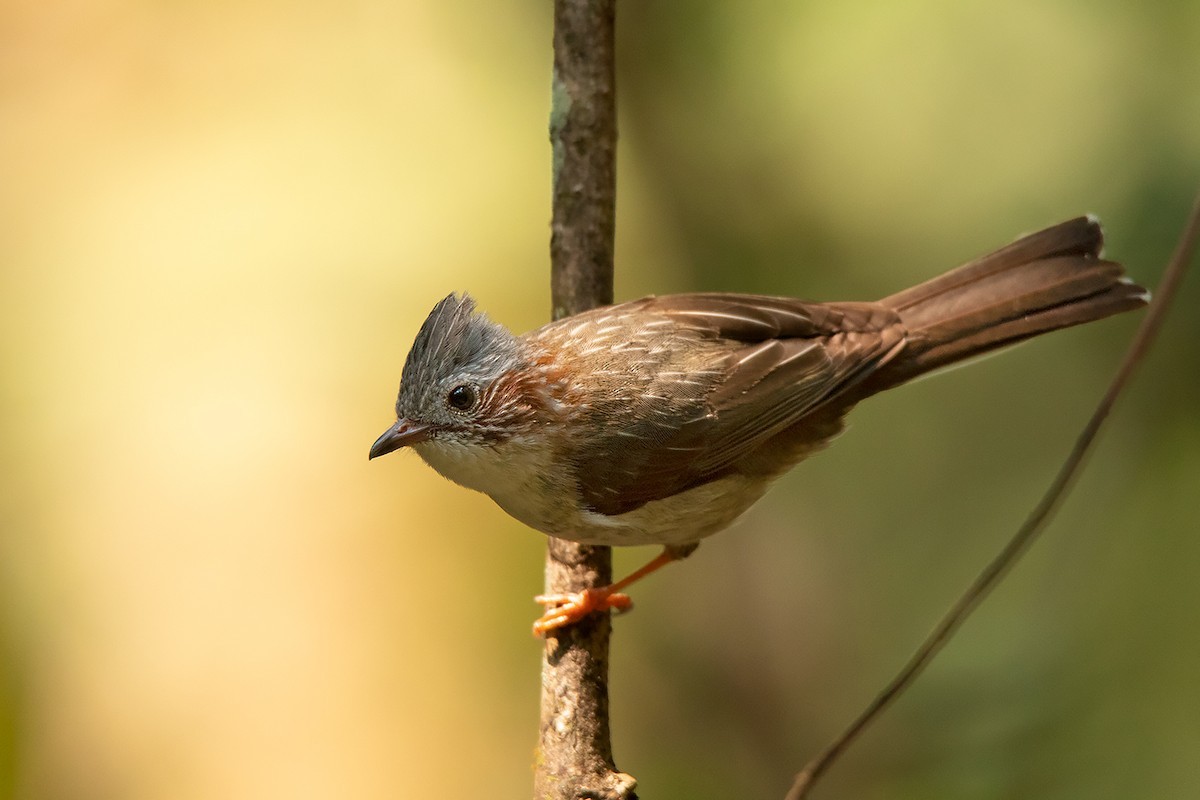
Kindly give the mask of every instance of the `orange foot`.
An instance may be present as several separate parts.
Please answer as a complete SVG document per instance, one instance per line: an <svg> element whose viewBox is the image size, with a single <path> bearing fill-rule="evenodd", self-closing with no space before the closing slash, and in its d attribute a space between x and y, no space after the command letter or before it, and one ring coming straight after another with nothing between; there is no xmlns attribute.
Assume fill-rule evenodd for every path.
<svg viewBox="0 0 1200 800"><path fill-rule="evenodd" d="M578 593L543 595L535 596L534 601L546 606L546 611L533 625L533 633L537 636L543 636L565 626L576 623L591 614L615 609L620 612L626 611L632 607L632 600L626 595L607 587L590 588Z"/></svg>

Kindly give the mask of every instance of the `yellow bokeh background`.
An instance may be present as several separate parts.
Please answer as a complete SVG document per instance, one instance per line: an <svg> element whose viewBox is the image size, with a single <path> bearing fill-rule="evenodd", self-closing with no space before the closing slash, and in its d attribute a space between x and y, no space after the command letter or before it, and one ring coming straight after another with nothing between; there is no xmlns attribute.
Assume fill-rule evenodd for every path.
<svg viewBox="0 0 1200 800"><path fill-rule="evenodd" d="M539 646L527 633L541 579L542 539L404 453L368 464L367 447L387 425L404 354L429 307L451 290L470 290L489 315L520 332L548 314L550 3L29 2L0 6L0 467L0 795L24 799L528 797L537 722ZM854 300L883 296L1038 227L1090 210L1108 221L1109 251L1141 281L1155 283L1200 180L1200 10L1190 3L687 3L642 1L619 8L620 152L617 297L711 288ZM615 623L612 689L616 757L649 797L782 797L797 767L859 709L1035 503L1109 377L1137 321L1134 316L1063 333L863 405L839 445L793 472L744 521L636 590L637 611ZM919 684L830 777L824 797L1186 797L1198 793L1200 621L1200 281L1192 280L1055 526ZM654 551L619 552L623 572Z"/></svg>

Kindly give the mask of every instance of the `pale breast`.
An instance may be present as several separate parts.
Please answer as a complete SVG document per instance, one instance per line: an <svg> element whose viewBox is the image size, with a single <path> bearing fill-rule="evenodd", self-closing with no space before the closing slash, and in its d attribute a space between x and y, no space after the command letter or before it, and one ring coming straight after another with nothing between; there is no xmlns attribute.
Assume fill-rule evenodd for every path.
<svg viewBox="0 0 1200 800"><path fill-rule="evenodd" d="M460 446L449 442L432 440L415 446L420 456L439 473L462 486L487 494L508 514L543 533L583 543L622 546L654 544L684 544L708 537L729 525L764 494L768 481L735 474L644 505L627 513L609 516L584 509L574 480L548 463L541 450L516 439L488 448Z"/></svg>
<svg viewBox="0 0 1200 800"><path fill-rule="evenodd" d="M535 446L519 437L490 446L464 445L447 439L432 439L414 446L421 458L443 476L464 487L487 494L510 515L529 526L547 533L555 533L572 522L571 504L566 494L567 487L557 485L553 477L562 474L551 463L548 448Z"/></svg>

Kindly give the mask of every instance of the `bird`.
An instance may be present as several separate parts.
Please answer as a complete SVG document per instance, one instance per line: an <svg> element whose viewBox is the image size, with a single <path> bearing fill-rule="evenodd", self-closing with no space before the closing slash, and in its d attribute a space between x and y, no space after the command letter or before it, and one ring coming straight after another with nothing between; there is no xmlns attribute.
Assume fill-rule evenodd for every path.
<svg viewBox="0 0 1200 800"><path fill-rule="evenodd" d="M372 459L408 446L444 478L490 496L510 516L547 535L590 545L661 545L661 554L623 580L579 593L537 596L546 611L534 624L534 633L545 636L592 613L629 609L628 584L693 551L703 539L725 529L761 497L774 480L831 442L842 431L846 414L860 401L920 376L1054 330L1085 323L1145 306L1150 293L1126 277L1122 265L1104 258L1102 226L1089 214L1031 234L928 281L873 302L810 302L788 297L727 293L693 293L651 296L570 315L518 336L478 311L469 294L451 294L437 303L419 330L401 372L395 422L369 448Z"/></svg>

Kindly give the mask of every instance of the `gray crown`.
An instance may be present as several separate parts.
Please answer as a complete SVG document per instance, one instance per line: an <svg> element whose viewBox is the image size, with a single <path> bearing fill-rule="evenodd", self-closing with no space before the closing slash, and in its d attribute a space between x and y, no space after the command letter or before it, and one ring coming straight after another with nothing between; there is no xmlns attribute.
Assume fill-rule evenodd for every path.
<svg viewBox="0 0 1200 800"><path fill-rule="evenodd" d="M434 307L418 332L403 369L396 409L399 417L413 416L426 418L441 406L442 395L454 384L468 382L483 386L518 363L519 341L506 329L475 310L475 301L465 293L461 295L450 294Z"/></svg>

